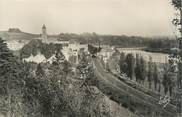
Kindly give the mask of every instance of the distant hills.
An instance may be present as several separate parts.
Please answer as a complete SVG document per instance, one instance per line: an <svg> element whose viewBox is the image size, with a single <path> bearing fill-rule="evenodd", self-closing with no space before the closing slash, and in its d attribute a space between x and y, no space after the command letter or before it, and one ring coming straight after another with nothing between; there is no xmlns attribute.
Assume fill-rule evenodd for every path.
<svg viewBox="0 0 182 117"><path fill-rule="evenodd" d="M7 41L16 40L25 40L29 41L35 38L37 38L41 35L36 34L32 34L23 32L17 28L11 28L7 31L0 31L0 37L5 40Z"/></svg>

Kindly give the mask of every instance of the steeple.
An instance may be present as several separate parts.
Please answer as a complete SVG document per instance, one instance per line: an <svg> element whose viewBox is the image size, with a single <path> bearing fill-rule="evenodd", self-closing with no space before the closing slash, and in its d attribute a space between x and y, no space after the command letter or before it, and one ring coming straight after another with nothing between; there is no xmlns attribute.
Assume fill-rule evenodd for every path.
<svg viewBox="0 0 182 117"><path fill-rule="evenodd" d="M45 42L47 38L47 33L45 24L43 24L42 29L42 38Z"/></svg>
<svg viewBox="0 0 182 117"><path fill-rule="evenodd" d="M45 23L44 25L43 23L42 29L46 29Z"/></svg>

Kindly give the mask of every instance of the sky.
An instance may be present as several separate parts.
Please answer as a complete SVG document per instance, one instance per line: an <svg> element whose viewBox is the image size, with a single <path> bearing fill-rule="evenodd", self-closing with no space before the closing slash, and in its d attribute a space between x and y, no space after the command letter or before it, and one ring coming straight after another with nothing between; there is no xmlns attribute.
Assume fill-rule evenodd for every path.
<svg viewBox="0 0 182 117"><path fill-rule="evenodd" d="M41 28L44 23L47 27L47 31L49 34L68 33L74 33L95 32L99 34L125 35L134 36L173 36L174 27L171 22L174 17L174 9L171 5L170 0L0 0L0 31L7 30L10 28L20 28L22 31L32 33L41 33Z"/></svg>

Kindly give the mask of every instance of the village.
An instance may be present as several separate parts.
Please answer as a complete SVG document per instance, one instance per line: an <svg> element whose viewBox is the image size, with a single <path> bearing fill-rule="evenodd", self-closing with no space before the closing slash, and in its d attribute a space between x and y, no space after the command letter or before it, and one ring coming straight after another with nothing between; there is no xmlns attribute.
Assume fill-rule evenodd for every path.
<svg viewBox="0 0 182 117"><path fill-rule="evenodd" d="M1 5L0 14L2 17L0 23L0 117L182 117L182 18L182 0L160 1L155 1L135 0L131 1L125 0L103 0L99 1L95 0L70 0L66 1L62 0L34 0L30 1L26 0L0 0Z"/></svg>

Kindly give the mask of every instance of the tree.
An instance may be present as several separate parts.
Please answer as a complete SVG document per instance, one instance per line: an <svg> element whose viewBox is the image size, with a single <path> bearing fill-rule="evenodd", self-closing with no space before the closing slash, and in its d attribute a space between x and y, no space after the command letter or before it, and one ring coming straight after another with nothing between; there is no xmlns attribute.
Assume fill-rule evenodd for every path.
<svg viewBox="0 0 182 117"><path fill-rule="evenodd" d="M22 89L24 81L24 77L22 72L23 70L21 69L22 65L22 63L18 61L18 60L8 48L6 43L0 38L0 96L4 97L4 101L3 99L1 100L7 103L5 107L3 107L7 109L5 110L8 110L8 117L13 116L18 116L15 114L20 114L21 112L19 111L23 108L16 107L20 102L21 104L21 93L23 89ZM2 108L3 106L0 105Z"/></svg>
<svg viewBox="0 0 182 117"><path fill-rule="evenodd" d="M172 96L173 91L175 84L176 74L175 76L176 72L176 67L178 66L175 65L175 61L173 59L169 59L169 71L168 69L169 73L169 79L170 77L169 82L169 84L168 84L170 96ZM180 74L180 73L181 72L177 73Z"/></svg>
<svg viewBox="0 0 182 117"><path fill-rule="evenodd" d="M61 63L65 61L65 57L61 51L60 50L59 48L56 52L55 57L54 61L53 59L53 64L55 65L59 65Z"/></svg>
<svg viewBox="0 0 182 117"><path fill-rule="evenodd" d="M181 0L172 0L172 4L175 8L180 9L181 7Z"/></svg>
<svg viewBox="0 0 182 117"><path fill-rule="evenodd" d="M157 84L159 84L159 79L158 76L159 78L158 74L158 72L159 74L158 69L156 64L154 64L154 72L153 72L154 86L155 90L157 90Z"/></svg>
<svg viewBox="0 0 182 117"><path fill-rule="evenodd" d="M127 68L126 72L127 76L131 79L133 79L134 67L134 56L131 54L127 54L126 57L125 61L126 63L126 70Z"/></svg>
<svg viewBox="0 0 182 117"><path fill-rule="evenodd" d="M170 87L168 87L169 81L168 73L166 71L163 76L163 81L162 82L164 89L165 96L169 90L168 88Z"/></svg>
<svg viewBox="0 0 182 117"><path fill-rule="evenodd" d="M178 14L179 17L174 19L173 22L174 25L178 28L180 35L179 39L178 37L179 47L178 45L179 49L179 50L176 55L174 53L173 56L174 60L176 57L178 60L177 62L178 66L178 70L177 85L177 91L176 93L177 97L176 95L177 99L177 111L178 115L176 116L182 116L182 100L181 102L182 93L181 95L182 89L182 73L181 75L182 71L182 61L181 63L182 57L182 1L180 0L172 0L172 4L179 13Z"/></svg>
<svg viewBox="0 0 182 117"><path fill-rule="evenodd" d="M126 66L125 57L125 53L122 52L120 55L119 64L120 71L121 75L122 73L126 73Z"/></svg>
<svg viewBox="0 0 182 117"><path fill-rule="evenodd" d="M162 82L160 78L158 84L159 84L158 91L160 94L161 90L161 86Z"/></svg>
<svg viewBox="0 0 182 117"><path fill-rule="evenodd" d="M140 60L140 69L139 67L140 71L140 80L142 81L143 85L146 77L146 63L143 57L141 55Z"/></svg>
<svg viewBox="0 0 182 117"><path fill-rule="evenodd" d="M93 67L91 63L88 62L90 62L87 55L86 54L82 54L85 55L81 57L81 60L80 60L78 65L77 68L79 72L81 78L86 79L92 79L94 76L94 72L93 74L94 70L93 72Z"/></svg>
<svg viewBox="0 0 182 117"><path fill-rule="evenodd" d="M171 71L170 72L171 68L170 70L170 65L165 65L164 68L164 72L163 79L162 83L164 88L164 92L166 95L169 91L170 95L171 97L172 95L172 91L174 84L173 77L174 73L173 75Z"/></svg>
<svg viewBox="0 0 182 117"><path fill-rule="evenodd" d="M140 62L139 58L139 54L136 54L136 60L135 73L136 80L138 83L141 76Z"/></svg>
<svg viewBox="0 0 182 117"><path fill-rule="evenodd" d="M148 64L148 75L149 89L153 88L151 87L152 85L153 77L152 73L153 75L153 66L152 57L150 56Z"/></svg>
<svg viewBox="0 0 182 117"><path fill-rule="evenodd" d="M136 54L136 59L135 74L136 80L138 83L142 83L143 84L145 80L146 74L146 63L142 56L139 56L139 54Z"/></svg>
<svg viewBox="0 0 182 117"><path fill-rule="evenodd" d="M45 72L42 67L41 64L38 64L37 66L36 75L41 77L45 75Z"/></svg>
<svg viewBox="0 0 182 117"><path fill-rule="evenodd" d="M102 48L99 46L98 48L93 46L89 44L88 45L88 50L90 54L94 55L101 51Z"/></svg>

